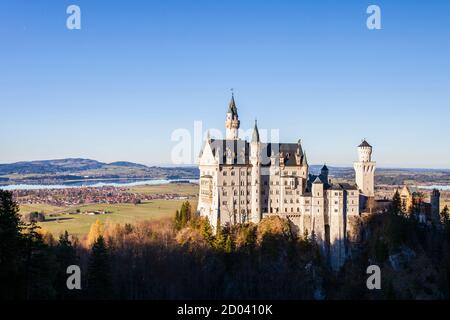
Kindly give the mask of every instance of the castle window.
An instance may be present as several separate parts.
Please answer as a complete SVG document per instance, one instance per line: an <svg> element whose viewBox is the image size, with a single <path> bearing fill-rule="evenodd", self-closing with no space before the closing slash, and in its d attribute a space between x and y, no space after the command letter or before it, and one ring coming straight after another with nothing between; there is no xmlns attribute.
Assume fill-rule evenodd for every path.
<svg viewBox="0 0 450 320"><path fill-rule="evenodd" d="M227 171L223 171L223 176L227 176Z"/></svg>
<svg viewBox="0 0 450 320"><path fill-rule="evenodd" d="M300 212L300 208L298 206L297 208L297 212Z"/></svg>
<svg viewBox="0 0 450 320"><path fill-rule="evenodd" d="M231 176L235 176L235 172L233 171L231 171Z"/></svg>
<svg viewBox="0 0 450 320"><path fill-rule="evenodd" d="M338 201L335 201L334 204L337 205L338 203Z"/></svg>
<svg viewBox="0 0 450 320"><path fill-rule="evenodd" d="M223 191L223 196L227 196L227 192L225 191Z"/></svg>
<svg viewBox="0 0 450 320"><path fill-rule="evenodd" d="M223 201L222 203L223 205L227 205L227 201Z"/></svg>
<svg viewBox="0 0 450 320"><path fill-rule="evenodd" d="M293 208L291 208L291 213L293 213Z"/></svg>
<svg viewBox="0 0 450 320"><path fill-rule="evenodd" d="M285 208L285 213L287 213L287 208Z"/></svg>
<svg viewBox="0 0 450 320"><path fill-rule="evenodd" d="M333 209L335 210L333 211L337 213L338 211L338 209Z"/></svg>
<svg viewBox="0 0 450 320"><path fill-rule="evenodd" d="M227 182L225 180L223 183L223 186L227 186Z"/></svg>

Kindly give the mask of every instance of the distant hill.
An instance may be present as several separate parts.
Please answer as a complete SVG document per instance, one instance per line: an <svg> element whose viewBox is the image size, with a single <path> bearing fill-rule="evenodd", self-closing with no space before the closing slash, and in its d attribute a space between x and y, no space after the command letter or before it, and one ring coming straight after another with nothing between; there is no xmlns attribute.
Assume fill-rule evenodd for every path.
<svg viewBox="0 0 450 320"><path fill-rule="evenodd" d="M45 184L58 183L66 181L98 179L195 179L199 179L199 168L194 166L172 167L148 166L131 162L121 161L105 163L90 159L74 158L63 159L20 162L9 164L0 164L0 184ZM396 185L426 183L450 184L450 170L439 169L377 168L375 175L376 183L381 184ZM348 181L354 181L354 171L352 167L338 167L328 166L330 177L334 179L340 179ZM323 165L311 165L309 168L311 173L318 174Z"/></svg>
<svg viewBox="0 0 450 320"><path fill-rule="evenodd" d="M70 180L103 179L143 178L154 179L195 179L199 177L198 168L194 167L164 167L148 166L131 162L121 161L110 163L105 163L90 159L74 158L67 159L47 160L23 162L19 162L10 164L0 164L0 182L15 183L52 183Z"/></svg>
<svg viewBox="0 0 450 320"><path fill-rule="evenodd" d="M17 174L38 174L71 172L76 171L97 169L102 168L105 164L94 160L77 158L67 158L69 159L46 160L23 162L18 162L10 164L0 164L0 175Z"/></svg>

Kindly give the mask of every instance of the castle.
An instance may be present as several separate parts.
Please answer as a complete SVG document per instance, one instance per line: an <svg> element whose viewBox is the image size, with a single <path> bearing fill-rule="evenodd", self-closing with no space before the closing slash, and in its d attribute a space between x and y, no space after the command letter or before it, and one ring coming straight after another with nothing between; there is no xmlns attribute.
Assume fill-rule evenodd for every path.
<svg viewBox="0 0 450 320"><path fill-rule="evenodd" d="M364 140L358 147L359 161L354 164L356 184L331 183L328 169L325 164L318 175L310 174L308 162L300 140L296 143L265 143L261 142L256 120L250 142L240 139L238 134L240 125L236 104L233 95L226 115L226 139L213 139L208 136L199 155L200 185L198 211L201 216L207 217L214 230L219 226L249 222L257 223L266 216L276 215L287 218L297 233L313 235L327 257L333 269L338 270L343 264L348 254L348 237L368 199L374 199L374 180L375 162L371 161L372 147Z"/></svg>

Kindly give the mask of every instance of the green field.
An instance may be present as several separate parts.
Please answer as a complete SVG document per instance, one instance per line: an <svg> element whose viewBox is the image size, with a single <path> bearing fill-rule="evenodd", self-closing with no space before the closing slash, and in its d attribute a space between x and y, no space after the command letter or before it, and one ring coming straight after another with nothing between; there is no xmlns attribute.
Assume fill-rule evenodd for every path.
<svg viewBox="0 0 450 320"><path fill-rule="evenodd" d="M82 236L88 233L91 225L98 219L103 222L120 223L118 224L133 223L148 220L152 220L170 217L173 217L176 210L179 209L183 201L181 200L153 200L138 205L130 204L94 204L77 207L73 207L64 211L67 212L73 212L80 208L81 214L61 214L56 217L47 217L47 221L39 223L41 227L56 236L62 233L66 230L71 234ZM110 211L110 214L106 214L90 216L82 213L86 211ZM194 209L197 203L192 203Z"/></svg>
<svg viewBox="0 0 450 320"><path fill-rule="evenodd" d="M135 193L155 194L168 193L175 193L184 196L190 195L191 196L197 196L198 194L199 186L194 184L167 184L163 185L148 185L132 187L128 188L127 191Z"/></svg>
<svg viewBox="0 0 450 320"><path fill-rule="evenodd" d="M69 207L60 207L44 204L20 205L20 213L24 214L35 211L46 213L46 221L38 224L44 229L57 237L66 230L71 234L82 236L86 235L89 231L91 225L98 219L104 223L108 221L115 224L135 223L141 221L160 219L170 217L174 217L176 210L180 208L182 203L187 200L167 200L160 199L156 200L145 201L141 204L136 205L132 204L92 204ZM168 185L148 186L139 186L128 189L129 192L137 192L150 194L173 193L186 196L197 196L199 187L195 185L173 184ZM90 216L82 213L92 211L106 211L111 213ZM197 199L195 198L189 200L195 210L197 203ZM66 214L77 211L79 208L80 214Z"/></svg>

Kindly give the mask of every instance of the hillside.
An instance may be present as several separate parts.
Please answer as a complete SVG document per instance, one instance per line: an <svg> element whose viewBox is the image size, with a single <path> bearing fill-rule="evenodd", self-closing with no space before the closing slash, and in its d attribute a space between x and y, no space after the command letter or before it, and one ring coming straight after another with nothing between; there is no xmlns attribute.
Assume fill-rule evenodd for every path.
<svg viewBox="0 0 450 320"><path fill-rule="evenodd" d="M50 183L55 183L72 180L107 179L122 179L126 178L133 179L147 178L150 179L194 179L198 177L198 169L194 167L164 167L150 166L122 161L110 163L105 163L90 159L72 158L67 159L47 160L36 161L20 162L9 164L0 164L0 182L6 184L14 184L25 183L29 184Z"/></svg>

